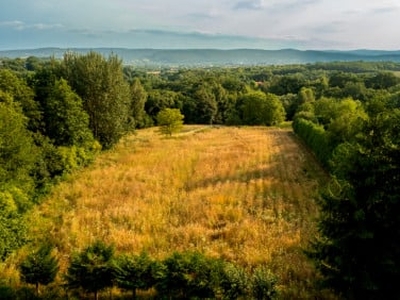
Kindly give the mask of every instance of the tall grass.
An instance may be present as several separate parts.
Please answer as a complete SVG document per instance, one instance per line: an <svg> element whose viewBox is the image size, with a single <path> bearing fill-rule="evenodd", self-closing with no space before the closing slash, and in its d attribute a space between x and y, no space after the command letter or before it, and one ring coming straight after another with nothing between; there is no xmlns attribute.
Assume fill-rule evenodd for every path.
<svg viewBox="0 0 400 300"><path fill-rule="evenodd" d="M267 265L278 275L282 298L299 298L313 296L314 290L312 284L317 274L301 252L316 232L315 218L319 212L314 201L319 185L326 181L324 173L300 145L290 130L279 129L222 127L196 131L171 138L163 138L153 129L142 130L126 138L113 150L101 155L91 167L75 175L58 186L49 197L31 216L31 236L38 244L45 239L51 239L57 246L62 272L67 267L71 253L84 248L90 243L98 239L115 245L117 252L138 252L145 250L155 258L164 258L172 252L194 249L202 251L207 255L223 258L251 269L262 263Z"/></svg>

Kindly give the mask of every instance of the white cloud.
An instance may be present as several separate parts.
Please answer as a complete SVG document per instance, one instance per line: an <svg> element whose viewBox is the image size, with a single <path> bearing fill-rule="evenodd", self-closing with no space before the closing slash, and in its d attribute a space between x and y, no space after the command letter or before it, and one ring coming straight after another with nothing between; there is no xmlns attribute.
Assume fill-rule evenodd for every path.
<svg viewBox="0 0 400 300"><path fill-rule="evenodd" d="M123 33L133 29L150 29L189 32L205 32L213 34L222 34L272 38L293 37L294 41L303 41L301 45L309 43L310 47L318 44L326 46L331 41L333 47L365 47L377 44L381 47L400 48L400 41L397 46L400 6L399 0L239 0L114 0L74 0L66 1L44 0L1 0L7 2L0 11L0 28L8 28L13 30L59 31L83 30L88 33L105 32ZM1 41L7 40L0 36Z"/></svg>

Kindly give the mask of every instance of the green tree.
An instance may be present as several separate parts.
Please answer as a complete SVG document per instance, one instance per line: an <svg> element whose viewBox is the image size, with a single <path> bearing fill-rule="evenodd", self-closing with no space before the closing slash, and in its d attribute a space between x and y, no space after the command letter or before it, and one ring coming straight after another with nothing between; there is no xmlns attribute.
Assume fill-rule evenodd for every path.
<svg viewBox="0 0 400 300"><path fill-rule="evenodd" d="M34 189L34 182L30 175L31 172L34 168L37 155L37 149L34 144L31 134L26 128L27 118L23 115L22 110L19 104L14 102L10 96L0 91L0 185L1 183L0 191L8 186L13 186L19 189L29 196L32 196ZM24 209L21 205L20 209Z"/></svg>
<svg viewBox="0 0 400 300"><path fill-rule="evenodd" d="M344 297L350 299L398 299L400 294L397 284L400 279L400 250L399 246L400 234L400 217L398 213L400 209L400 188L399 184L400 176L400 110L386 110L379 101L373 101L366 106L370 116L355 140L341 144L336 150L332 160L332 169L336 179L322 195L320 202L321 208L321 218L319 222L320 238L315 241L311 254L324 277L324 282Z"/></svg>
<svg viewBox="0 0 400 300"><path fill-rule="evenodd" d="M272 94L266 94L262 92L252 92L242 96L240 100L242 104L242 120L244 124L251 125L266 125L268 126L278 124L284 121L285 116L285 112L282 104L277 96Z"/></svg>
<svg viewBox="0 0 400 300"><path fill-rule="evenodd" d="M68 268L67 273L65 277L67 281L67 286L72 289L81 288L86 291L94 294L94 298L98 300L98 292L108 287L111 287L113 283L113 275L112 260L114 253L114 247L105 245L103 242L97 241L82 251L73 255L70 265Z"/></svg>
<svg viewBox="0 0 400 300"><path fill-rule="evenodd" d="M170 136L174 133L178 132L182 129L183 125L183 121L184 117L181 113L179 109L165 108L157 114L157 123L160 127L160 132L165 135L170 135Z"/></svg>
<svg viewBox="0 0 400 300"><path fill-rule="evenodd" d="M40 110L38 104L34 100L34 93L32 89L28 86L26 82L10 70L4 69L0 69L0 90L10 95L16 103L18 103L21 108L23 113L28 119L27 127L31 130L36 130L39 126L41 118Z"/></svg>
<svg viewBox="0 0 400 300"><path fill-rule="evenodd" d="M27 225L24 219L21 215L17 213L15 204L14 200L10 194L2 191L0 194L0 261L4 261L12 252L18 249L22 246L27 242Z"/></svg>
<svg viewBox="0 0 400 300"><path fill-rule="evenodd" d="M84 108L89 116L89 126L94 136L101 144L106 149L111 148L128 130L131 98L128 83L125 81L122 69L122 63L120 59L112 54L107 60L100 54L94 52L90 52L85 55L80 55L71 53L67 53L64 57L63 63L64 75L75 92L82 98Z"/></svg>
<svg viewBox="0 0 400 300"><path fill-rule="evenodd" d="M83 108L83 104L81 99L77 94L73 92L65 79L55 80L54 86L43 106L43 120L45 123L45 133L49 138L53 140L55 145L60 146L80 146L93 144L94 140L92 133L89 128L89 116Z"/></svg>
<svg viewBox="0 0 400 300"><path fill-rule="evenodd" d="M146 252L142 252L140 255L126 256L126 255L116 258L113 268L114 270L117 286L123 289L127 290L132 291L132 298L136 300L136 294L137 290L147 290L153 287L156 283L159 276L160 270L162 273L162 269L158 263L150 258Z"/></svg>
<svg viewBox="0 0 400 300"><path fill-rule="evenodd" d="M130 85L131 105L131 116L133 120L134 126L135 127L142 128L146 125L145 122L145 105L147 98L147 93L143 87L139 79L139 78L136 77L132 82Z"/></svg>
<svg viewBox="0 0 400 300"><path fill-rule="evenodd" d="M220 261L209 258L198 252L187 252L181 253L175 252L164 260L163 264L165 267L164 276L158 280L156 288L160 295L163 295L171 297L182 297L186 299L191 298L200 298L202 299L215 297L215 291L219 283L219 278L222 271L222 266Z"/></svg>
<svg viewBox="0 0 400 300"><path fill-rule="evenodd" d="M196 104L196 123L203 124L212 124L215 120L218 113L218 104L216 100L215 94L213 92L211 87L207 85L201 85L195 92L193 96Z"/></svg>
<svg viewBox="0 0 400 300"><path fill-rule="evenodd" d="M36 291L36 295L39 295L39 285L47 285L55 280L59 268L57 259L51 254L52 248L50 245L42 245L39 250L30 254L21 262L19 266L20 274L22 281L30 284L34 284Z"/></svg>

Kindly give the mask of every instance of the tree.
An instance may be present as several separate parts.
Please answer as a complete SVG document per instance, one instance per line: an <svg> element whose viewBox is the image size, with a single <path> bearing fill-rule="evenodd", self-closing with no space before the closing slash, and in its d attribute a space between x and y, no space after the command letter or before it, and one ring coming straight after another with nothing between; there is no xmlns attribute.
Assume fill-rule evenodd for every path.
<svg viewBox="0 0 400 300"><path fill-rule="evenodd" d="M81 288L86 291L94 294L94 298L98 300L98 292L108 287L111 287L113 283L113 271L111 262L114 254L114 247L105 245L103 242L97 241L79 253L74 254L66 275L65 277L67 281L67 286L72 289Z"/></svg>
<svg viewBox="0 0 400 300"><path fill-rule="evenodd" d="M0 89L0 185L1 183L0 192L4 187L11 186L17 187L27 195L31 196L34 189L34 184L33 180L29 175L34 168L37 155L37 150L33 142L31 134L26 128L27 118L23 115L22 110L19 104L14 102L12 98L8 94L4 93Z"/></svg>
<svg viewBox="0 0 400 300"><path fill-rule="evenodd" d="M56 276L59 269L58 262L56 258L51 255L52 247L48 244L41 246L39 250L30 254L21 262L19 266L21 279L25 282L30 284L34 284L36 289L36 295L40 294L39 293L39 284L46 285L54 281Z"/></svg>
<svg viewBox="0 0 400 300"><path fill-rule="evenodd" d="M175 252L164 260L163 264L165 267L164 276L157 281L156 290L162 295L190 299L194 298L207 299L215 297L215 290L219 283L219 278L222 271L222 266L221 261L209 258L202 254L197 252L187 252L181 253Z"/></svg>
<svg viewBox="0 0 400 300"><path fill-rule="evenodd" d="M332 167L335 179L328 189L323 193L320 200L321 210L321 217L319 223L319 228L321 235L313 244L313 250L310 254L323 275L325 284L332 288L345 298L352 299L399 299L400 291L397 286L400 279L400 250L399 246L400 236L400 188L399 184L400 178L400 111L396 109L388 111L382 106L381 101L373 101L366 106L370 116L355 140L341 144L336 150L332 159Z"/></svg>
<svg viewBox="0 0 400 300"><path fill-rule="evenodd" d="M282 104L277 96L270 93L266 94L262 92L252 92L242 96L240 100L242 104L242 120L244 124L251 125L273 125L278 124L284 121L285 116L285 112Z"/></svg>
<svg viewBox="0 0 400 300"><path fill-rule="evenodd" d="M31 130L37 129L39 125L41 117L40 111L38 105L34 100L34 93L32 89L28 87L25 81L17 76L12 70L2 69L0 72L0 90L10 95L16 103L18 103L21 108L23 113L28 119L27 127Z"/></svg>
<svg viewBox="0 0 400 300"><path fill-rule="evenodd" d="M90 52L85 55L80 55L71 53L67 53L64 57L63 63L64 75L75 92L82 98L84 108L89 116L89 126L94 136L106 150L110 148L126 133L128 129L130 109L129 108L131 102L130 98L129 85L125 80L122 69L122 61L117 57L112 55L107 59L95 52Z"/></svg>
<svg viewBox="0 0 400 300"><path fill-rule="evenodd" d="M210 86L206 85L201 85L195 92L193 96L195 100L196 104L196 123L203 124L212 124L215 120L218 113L218 104L215 95L212 90Z"/></svg>
<svg viewBox="0 0 400 300"><path fill-rule="evenodd" d="M157 122L160 127L160 132L165 135L170 135L170 136L174 133L178 132L182 129L184 116L181 113L179 109L177 109L165 108L157 114Z"/></svg>
<svg viewBox="0 0 400 300"><path fill-rule="evenodd" d="M128 256L125 255L117 258L113 266L117 285L120 288L132 291L132 298L136 300L136 290L147 290L154 286L158 278L158 274L160 269L161 269L159 264L151 259L146 252L142 252L140 255Z"/></svg>
<svg viewBox="0 0 400 300"><path fill-rule="evenodd" d="M81 146L93 144L94 140L92 133L89 128L89 116L83 108L83 104L81 99L77 94L73 92L65 79L55 80L53 88L48 97L43 105L43 120L45 123L45 133L49 138L53 140L55 145L60 146Z"/></svg>
<svg viewBox="0 0 400 300"><path fill-rule="evenodd" d="M147 98L147 93L141 84L140 80L137 78L135 78L130 85L131 105L131 116L133 120L134 126L134 127L138 127L141 128L145 126L144 118L145 114L145 105Z"/></svg>

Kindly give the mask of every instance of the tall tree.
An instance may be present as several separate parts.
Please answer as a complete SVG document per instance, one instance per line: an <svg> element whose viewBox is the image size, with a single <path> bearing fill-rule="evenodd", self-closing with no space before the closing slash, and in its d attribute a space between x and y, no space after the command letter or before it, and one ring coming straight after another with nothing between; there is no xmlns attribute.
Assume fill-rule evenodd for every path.
<svg viewBox="0 0 400 300"><path fill-rule="evenodd" d="M197 123L206 124L211 124L214 122L218 112L218 104L214 93L211 86L207 85L202 85L198 87L194 94L194 98L196 102L196 118Z"/></svg>
<svg viewBox="0 0 400 300"><path fill-rule="evenodd" d="M400 218L399 214L400 208L400 110L386 111L379 102L368 104L369 118L355 141L344 143L337 149L333 158L333 171L337 181L321 196L321 218L319 224L321 236L314 244L314 250L311 254L325 278L325 283L344 297L350 299L399 299L400 293L397 284L400 279Z"/></svg>
<svg viewBox="0 0 400 300"><path fill-rule="evenodd" d="M129 84L125 81L122 69L122 63L120 59L112 54L107 60L101 54L94 52L90 52L85 55L80 55L71 53L67 53L64 57L64 74L74 91L82 98L85 109L89 115L89 124L94 136L102 145L106 149L112 147L124 134L128 128L130 99Z"/></svg>
<svg viewBox="0 0 400 300"><path fill-rule="evenodd" d="M130 117L133 119L134 127L138 127L140 128L145 126L144 120L145 116L145 105L147 98L147 93L143 87L139 79L140 78L135 77L130 85L131 104L130 107L131 108Z"/></svg>

